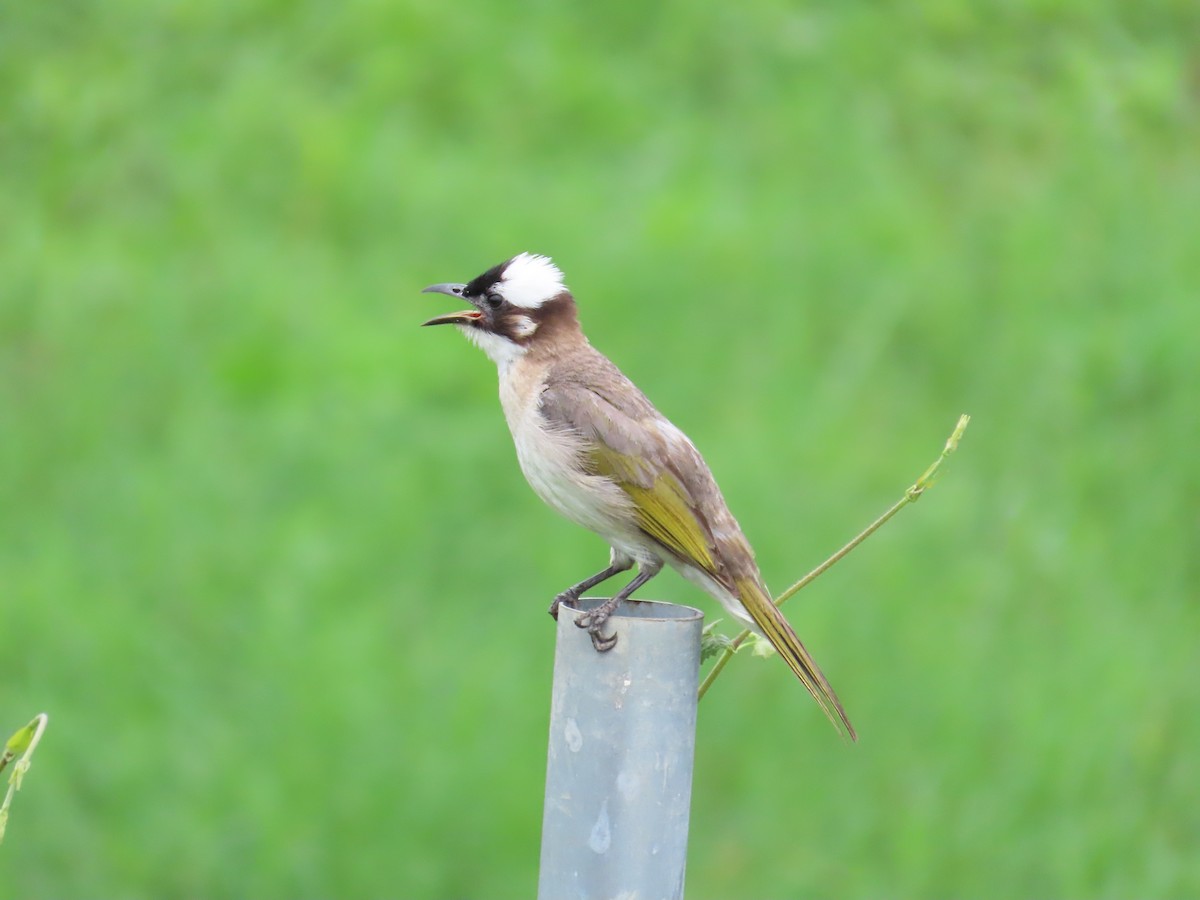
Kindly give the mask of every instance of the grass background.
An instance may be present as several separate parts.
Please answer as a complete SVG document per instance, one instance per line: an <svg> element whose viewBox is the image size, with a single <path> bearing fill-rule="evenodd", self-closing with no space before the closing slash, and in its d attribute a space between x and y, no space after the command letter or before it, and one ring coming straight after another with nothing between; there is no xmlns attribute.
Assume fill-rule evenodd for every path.
<svg viewBox="0 0 1200 900"><path fill-rule="evenodd" d="M543 610L555 592L603 563L605 547L546 512L520 478L495 396L494 367L454 334L415 327L446 305L416 292L429 282L466 279L520 249L552 254L568 274L590 336L702 447L777 590L806 571L894 500L936 454L960 411L975 418L945 477L924 500L798 599L789 614L846 703L862 742L844 747L778 661L736 660L702 705L690 848L689 897L1178 897L1200 895L1198 428L1200 16L1189 2L745 3L735 7L397 2L111 3L10 4L0 26L0 721L6 734L45 709L52 721L0 849L0 894L16 897L528 897L535 891L553 632ZM717 609L672 574L647 595Z"/></svg>

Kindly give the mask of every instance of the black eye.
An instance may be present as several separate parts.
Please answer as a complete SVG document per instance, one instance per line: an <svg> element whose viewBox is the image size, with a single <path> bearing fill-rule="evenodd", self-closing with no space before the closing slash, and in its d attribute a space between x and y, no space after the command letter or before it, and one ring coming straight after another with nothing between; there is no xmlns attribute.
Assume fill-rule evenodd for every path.
<svg viewBox="0 0 1200 900"><path fill-rule="evenodd" d="M497 309L503 304L503 298L498 293L490 292L485 297L485 301L491 309Z"/></svg>

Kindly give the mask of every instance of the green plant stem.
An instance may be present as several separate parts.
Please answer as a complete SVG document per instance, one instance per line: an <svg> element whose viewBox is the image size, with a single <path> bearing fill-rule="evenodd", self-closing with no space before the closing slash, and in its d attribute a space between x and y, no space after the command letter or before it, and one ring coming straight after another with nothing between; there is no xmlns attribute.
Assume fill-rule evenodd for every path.
<svg viewBox="0 0 1200 900"><path fill-rule="evenodd" d="M44 713L38 715L9 739L0 753L0 772L13 760L17 759L9 776L9 785L3 801L0 805L0 841L3 840L9 809L15 792L20 789L23 777L31 765L31 758L39 743L48 721L48 715Z"/></svg>
<svg viewBox="0 0 1200 900"><path fill-rule="evenodd" d="M955 428L938 458L934 461L898 501L839 550L779 595L774 601L776 607L780 606L846 556L906 506L915 502L933 484L936 474L945 460L956 448L970 420L970 416L965 414L959 418ZM698 698L703 698L713 682L752 632L747 628L741 632L721 654L699 687Z"/></svg>

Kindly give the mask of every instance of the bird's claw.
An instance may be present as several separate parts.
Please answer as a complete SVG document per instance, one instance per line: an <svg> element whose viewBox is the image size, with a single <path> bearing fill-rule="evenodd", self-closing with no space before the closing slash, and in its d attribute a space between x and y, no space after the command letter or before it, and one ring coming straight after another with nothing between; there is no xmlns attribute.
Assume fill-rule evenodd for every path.
<svg viewBox="0 0 1200 900"><path fill-rule="evenodd" d="M588 631L594 647L597 652L606 652L612 649L617 642L617 635L614 633L606 637L598 632L594 632Z"/></svg>
<svg viewBox="0 0 1200 900"><path fill-rule="evenodd" d="M611 614L602 607L576 618L575 623L577 627L587 630L592 641L594 647L597 652L606 652L612 649L618 641L616 633L606 636L602 633L603 627Z"/></svg>
<svg viewBox="0 0 1200 900"><path fill-rule="evenodd" d="M564 603L574 603L579 598L570 591L564 591L556 596L554 600L548 609L548 614L557 622L560 605Z"/></svg>

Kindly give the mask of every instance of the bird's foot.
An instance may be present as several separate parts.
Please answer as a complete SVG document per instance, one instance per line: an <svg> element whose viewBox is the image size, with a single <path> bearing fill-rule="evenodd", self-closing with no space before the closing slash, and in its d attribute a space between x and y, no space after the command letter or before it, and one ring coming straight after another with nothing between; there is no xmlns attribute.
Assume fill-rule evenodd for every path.
<svg viewBox="0 0 1200 900"><path fill-rule="evenodd" d="M591 611L582 615L575 620L576 626L587 630L597 652L605 652L612 649L618 640L615 633L605 636L602 629L619 604L621 598L618 596L606 601Z"/></svg>
<svg viewBox="0 0 1200 900"><path fill-rule="evenodd" d="M547 611L552 618L557 621L559 612L559 608L562 603L573 603L579 599L578 595L568 590L557 595Z"/></svg>

